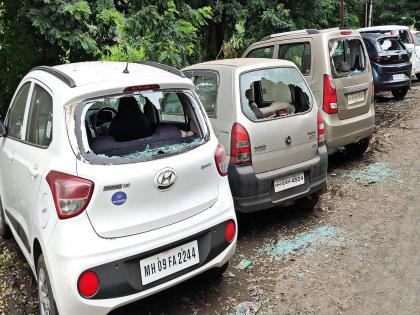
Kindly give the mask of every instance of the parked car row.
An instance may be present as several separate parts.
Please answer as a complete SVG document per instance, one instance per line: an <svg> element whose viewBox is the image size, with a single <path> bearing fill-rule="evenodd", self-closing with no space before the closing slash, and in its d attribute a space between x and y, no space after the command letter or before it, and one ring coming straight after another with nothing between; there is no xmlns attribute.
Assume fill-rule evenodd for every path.
<svg viewBox="0 0 420 315"><path fill-rule="evenodd" d="M37 280L41 314L105 314L121 306L155 293L209 270L215 276L223 273L235 251L238 227L235 212L251 212L293 203L302 208L312 208L326 188L328 156L343 147L352 156L364 154L374 130L374 77L368 51L359 33L353 30L329 29L299 31L270 35L247 49L244 58L212 61L189 66L181 71L156 63L89 62L31 69L18 86L4 121L0 126L0 237L14 236ZM401 44L396 36L370 36L381 56L394 57L388 46Z"/></svg>

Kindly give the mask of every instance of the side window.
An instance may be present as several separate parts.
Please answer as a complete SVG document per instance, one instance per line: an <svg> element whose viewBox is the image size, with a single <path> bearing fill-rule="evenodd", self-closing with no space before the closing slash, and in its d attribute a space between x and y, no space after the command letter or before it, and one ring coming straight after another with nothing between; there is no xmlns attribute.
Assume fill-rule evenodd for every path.
<svg viewBox="0 0 420 315"><path fill-rule="evenodd" d="M287 60L293 62L299 69L303 75L307 75L310 73L311 65L311 46L309 42L302 42L300 43L295 43L287 44L279 46L279 53L278 58Z"/></svg>
<svg viewBox="0 0 420 315"><path fill-rule="evenodd" d="M218 77L216 73L212 72L208 72L206 73L200 74L192 77L192 79L196 88L196 92L207 113L209 117L217 117L217 106L218 84Z"/></svg>
<svg viewBox="0 0 420 315"><path fill-rule="evenodd" d="M250 58L272 58L274 49L274 46L270 46L266 47L263 47L255 49L249 52L247 56L245 57Z"/></svg>
<svg viewBox="0 0 420 315"><path fill-rule="evenodd" d="M7 130L7 135L12 138L21 139L21 133L23 125L24 114L27 100L30 87L31 83L27 81L21 88L18 92L10 109L8 117Z"/></svg>
<svg viewBox="0 0 420 315"><path fill-rule="evenodd" d="M30 143L44 147L47 147L50 143L52 139L52 126L53 104L51 95L47 91L35 83L30 105L28 117L28 123L26 131L26 141Z"/></svg>
<svg viewBox="0 0 420 315"><path fill-rule="evenodd" d="M172 92L166 94L161 103L161 121L181 122L186 123L186 120L182 104L176 92Z"/></svg>

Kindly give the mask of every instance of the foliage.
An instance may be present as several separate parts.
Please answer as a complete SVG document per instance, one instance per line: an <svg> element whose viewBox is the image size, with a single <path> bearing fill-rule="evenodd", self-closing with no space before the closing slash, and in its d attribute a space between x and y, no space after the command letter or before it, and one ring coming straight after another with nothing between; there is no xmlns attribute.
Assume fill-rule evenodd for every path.
<svg viewBox="0 0 420 315"><path fill-rule="evenodd" d="M390 24L404 25L409 26L414 25L418 29L420 29L420 1L408 0L389 1L383 0L375 0L373 10L373 21L375 25Z"/></svg>

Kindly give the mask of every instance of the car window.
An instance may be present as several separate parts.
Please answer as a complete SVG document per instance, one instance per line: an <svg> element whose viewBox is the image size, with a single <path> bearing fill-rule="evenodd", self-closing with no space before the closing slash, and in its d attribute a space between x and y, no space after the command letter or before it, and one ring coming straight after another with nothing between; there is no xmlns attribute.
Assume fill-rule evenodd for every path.
<svg viewBox="0 0 420 315"><path fill-rule="evenodd" d="M274 119L305 112L311 108L312 104L312 97L306 82L296 68L290 68L272 68L256 70L241 74L240 79L240 88L242 109L245 116L254 121L258 121L266 119Z"/></svg>
<svg viewBox="0 0 420 315"><path fill-rule="evenodd" d="M380 46L383 51L388 51L403 50L405 49L398 38L381 38L377 40Z"/></svg>
<svg viewBox="0 0 420 315"><path fill-rule="evenodd" d="M183 122L184 124L186 121L185 116L182 104L176 92L171 92L166 94L161 103L161 121Z"/></svg>
<svg viewBox="0 0 420 315"><path fill-rule="evenodd" d="M32 144L41 146L46 147L50 144L52 139L53 107L53 103L51 95L47 91L37 84L35 84L32 95L28 117L28 123L26 131L26 141Z"/></svg>
<svg viewBox="0 0 420 315"><path fill-rule="evenodd" d="M309 42L302 42L300 43L293 43L284 45L280 45L279 48L278 58L287 60L293 62L298 67L302 74L307 75L310 73L311 63L311 46Z"/></svg>
<svg viewBox="0 0 420 315"><path fill-rule="evenodd" d="M400 30L399 29L398 34L400 37L401 41L405 44L411 44L411 39L409 33L409 31L405 30Z"/></svg>
<svg viewBox="0 0 420 315"><path fill-rule="evenodd" d="M342 77L347 76L357 75L365 71L366 67L366 58L361 40L354 38L341 38L337 39L333 39L328 42L331 67L332 73L334 78Z"/></svg>
<svg viewBox="0 0 420 315"><path fill-rule="evenodd" d="M27 81L21 88L18 92L10 109L8 117L7 130L7 135L13 138L20 139L22 135L21 133L23 125L24 114L31 83Z"/></svg>
<svg viewBox="0 0 420 315"><path fill-rule="evenodd" d="M207 113L209 117L216 117L217 109L218 82L218 77L216 73L208 71L208 72L198 74L194 74L191 78L193 81L196 88L196 92Z"/></svg>
<svg viewBox="0 0 420 315"><path fill-rule="evenodd" d="M253 49L255 50L250 51L246 57L249 58L272 58L273 56L274 46L266 46L268 47L264 47Z"/></svg>

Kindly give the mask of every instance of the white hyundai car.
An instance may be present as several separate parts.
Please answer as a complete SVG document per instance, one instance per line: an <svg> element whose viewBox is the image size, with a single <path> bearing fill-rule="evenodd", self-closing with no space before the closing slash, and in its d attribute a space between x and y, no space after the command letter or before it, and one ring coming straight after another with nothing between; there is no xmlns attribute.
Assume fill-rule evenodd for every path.
<svg viewBox="0 0 420 315"><path fill-rule="evenodd" d="M237 224L227 174L228 163L223 146L218 143L205 113L195 93L192 82L175 69L155 63L88 62L50 67L38 67L29 72L19 85L11 103L4 124L0 124L0 206L0 235L4 237L13 234L37 279L41 314L105 314L116 308L160 291L210 269L218 275L225 270L236 246Z"/></svg>

